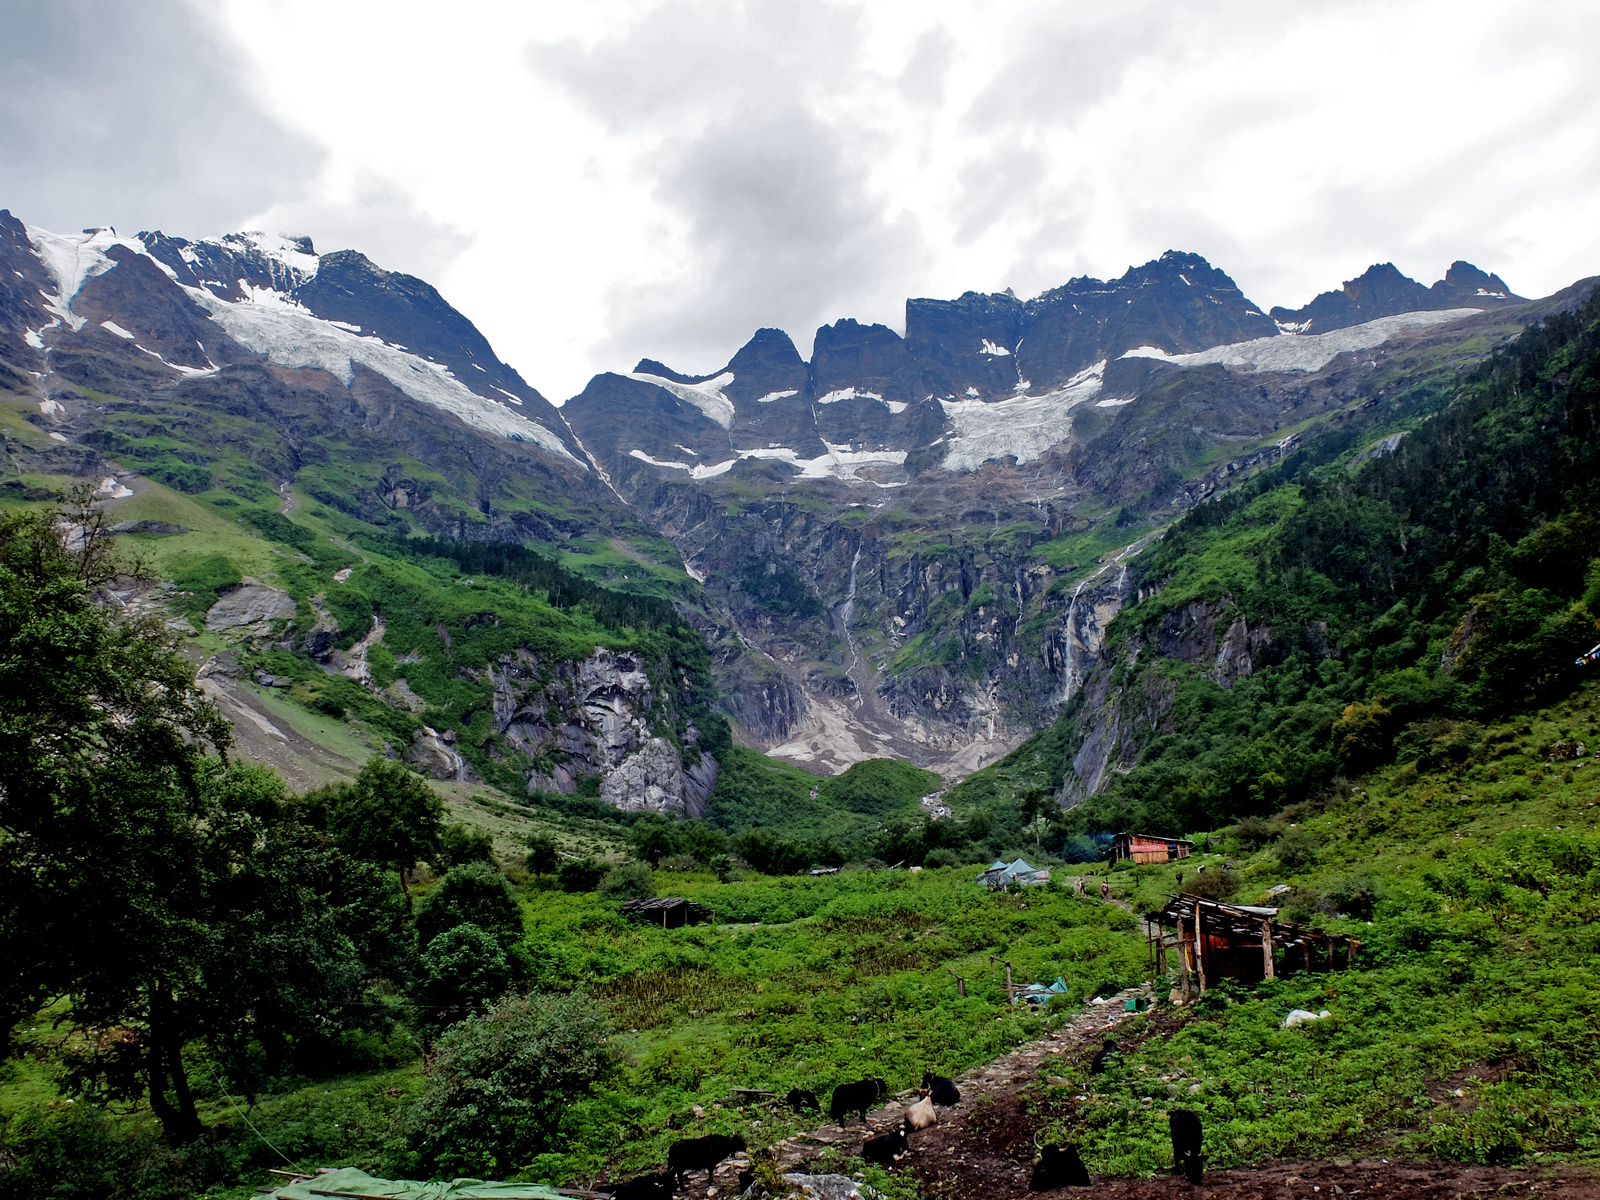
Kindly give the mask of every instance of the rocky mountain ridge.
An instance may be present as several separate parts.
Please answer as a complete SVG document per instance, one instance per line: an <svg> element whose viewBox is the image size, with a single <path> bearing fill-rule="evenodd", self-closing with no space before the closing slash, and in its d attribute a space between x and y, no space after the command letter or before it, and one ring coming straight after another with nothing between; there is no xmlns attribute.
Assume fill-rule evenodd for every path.
<svg viewBox="0 0 1600 1200"><path fill-rule="evenodd" d="M308 240L243 234L197 243L159 233L52 235L0 214L0 350L10 388L38 408L27 420L53 441L7 440L13 473L94 473L114 462L186 491L300 489L326 506L394 531L535 544L596 581L668 595L709 640L725 707L747 743L824 773L885 753L960 775L998 757L1073 701L1129 583L1120 563L1168 520L1328 427L1358 427L1436 387L1510 333L1527 305L1497 278L1460 263L1430 289L1384 265L1293 314L1254 305L1225 273L1195 255L1171 251L1113 281L1078 279L1026 301L1007 293L907 301L905 334L845 319L820 328L808 362L783 330L761 329L716 373L694 376L647 358L629 372L604 373L558 410L497 356L469 321L423 281L383 271L352 250L318 255ZM551 772L540 786L577 786Z"/></svg>

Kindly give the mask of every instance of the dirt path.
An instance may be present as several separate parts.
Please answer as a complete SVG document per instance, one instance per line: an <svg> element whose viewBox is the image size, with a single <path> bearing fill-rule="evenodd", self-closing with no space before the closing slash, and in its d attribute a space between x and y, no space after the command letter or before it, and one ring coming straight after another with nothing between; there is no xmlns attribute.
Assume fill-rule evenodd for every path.
<svg viewBox="0 0 1600 1200"><path fill-rule="evenodd" d="M1052 1062L1082 1060L1134 1014L1124 1011L1125 1000L1149 992L1149 984L1123 991L1101 1006L1092 1006L1059 1030L956 1078L963 1100L955 1109L941 1109L939 1126L910 1134L911 1155L896 1171L909 1170L917 1176L923 1194L936 1200L1067 1200L1072 1197L1192 1200L1334 1200L1359 1195L1371 1200L1461 1200L1515 1195L1563 1200L1600 1200L1600 1175L1586 1168L1561 1165L1523 1169L1434 1162L1387 1162L1380 1158L1276 1161L1256 1166L1207 1172L1202 1186L1192 1186L1178 1176L1145 1179L1095 1178L1093 1188L1034 1193L1027 1190L1035 1151L1034 1137L1043 1120L1024 1091L1029 1084L1052 1075ZM866 1137L898 1127L904 1106L917 1098L909 1091L869 1115L866 1129L854 1119L844 1127L831 1123L786 1138L770 1147L781 1171L802 1171L831 1146L857 1156ZM750 1165L743 1155L725 1162L709 1184L698 1173L679 1196L728 1198L739 1195L736 1176Z"/></svg>

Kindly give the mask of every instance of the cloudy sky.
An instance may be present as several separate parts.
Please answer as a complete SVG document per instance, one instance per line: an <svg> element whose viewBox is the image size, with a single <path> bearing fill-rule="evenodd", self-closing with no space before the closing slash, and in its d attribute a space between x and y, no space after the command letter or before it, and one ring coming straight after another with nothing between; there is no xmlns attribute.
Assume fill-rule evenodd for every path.
<svg viewBox="0 0 1600 1200"><path fill-rule="evenodd" d="M1382 260L1429 284L1457 257L1498 272L1522 295L1543 295L1600 269L1600 92L1592 86L1600 7L1589 3L1209 2L702 0L464 0L4 0L6 39L0 46L0 205L44 228L159 228L193 238L247 227L313 235L321 251L348 247L432 281L534 385L559 402L594 373L654 356L688 372L717 369L758 326L784 327L806 353L816 326L846 316L901 326L904 298L1009 288L1029 296L1080 274L1111 277L1170 248L1198 251L1232 274L1257 303L1295 306Z"/></svg>

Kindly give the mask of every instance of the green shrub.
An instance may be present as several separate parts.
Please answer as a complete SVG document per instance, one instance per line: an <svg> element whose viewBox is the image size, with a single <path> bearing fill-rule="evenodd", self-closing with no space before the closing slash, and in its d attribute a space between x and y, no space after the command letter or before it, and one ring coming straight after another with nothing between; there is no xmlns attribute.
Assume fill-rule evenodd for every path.
<svg viewBox="0 0 1600 1200"><path fill-rule="evenodd" d="M493 863L492 849L493 839L487 831L461 823L454 823L443 830L440 854L442 860L452 866L456 866L475 861Z"/></svg>
<svg viewBox="0 0 1600 1200"><path fill-rule="evenodd" d="M507 990L512 981L512 968L503 948L493 935L475 924L463 923L435 936L421 953L422 975L414 994L424 1025L438 1029L466 1019Z"/></svg>
<svg viewBox="0 0 1600 1200"><path fill-rule="evenodd" d="M460 925L471 924L491 935L504 947L522 939L524 930L521 912L510 884L500 872L487 863L476 861L452 868L419 907L416 919L419 941L426 946L441 934Z"/></svg>
<svg viewBox="0 0 1600 1200"><path fill-rule="evenodd" d="M569 861L562 864L558 872L558 882L562 891L570 893L584 893L594 891L606 873L606 869L590 858Z"/></svg>
<svg viewBox="0 0 1600 1200"><path fill-rule="evenodd" d="M1292 871L1300 870L1315 861L1319 848L1318 840L1311 832L1303 828L1298 827L1289 829L1278 841L1274 855L1284 869Z"/></svg>
<svg viewBox="0 0 1600 1200"><path fill-rule="evenodd" d="M401 1131L413 1147L411 1168L422 1178L471 1177L502 1180L538 1154L555 1147L562 1120L574 1102L615 1071L617 1057L606 1041L613 1031L603 1009L582 991L568 994L504 998L482 1017L467 1020L447 1031L439 1040L425 1091L401 1122Z"/></svg>
<svg viewBox="0 0 1600 1200"><path fill-rule="evenodd" d="M628 862L614 867L607 872L595 889L599 894L619 900L644 899L655 897L656 893L652 872L648 864L641 862Z"/></svg>

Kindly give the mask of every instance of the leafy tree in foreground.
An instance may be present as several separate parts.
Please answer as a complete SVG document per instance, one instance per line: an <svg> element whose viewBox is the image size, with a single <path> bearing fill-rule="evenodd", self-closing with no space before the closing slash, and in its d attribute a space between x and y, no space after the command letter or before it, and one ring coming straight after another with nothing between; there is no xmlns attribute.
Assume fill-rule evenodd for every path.
<svg viewBox="0 0 1600 1200"><path fill-rule="evenodd" d="M497 1179L554 1145L562 1117L572 1102L614 1072L617 1057L607 1042L612 1029L602 1011L585 993L558 996L535 993L527 997L506 997L485 1015L454 1026L440 1038L424 1092L402 1123L402 1131L416 1148L414 1167L439 1177L462 1176Z"/></svg>
<svg viewBox="0 0 1600 1200"><path fill-rule="evenodd" d="M528 849L525 864L528 871L535 875L552 875L559 869L561 861L559 847L553 837L541 830L529 835L526 842Z"/></svg>
<svg viewBox="0 0 1600 1200"><path fill-rule="evenodd" d="M147 1100L171 1143L185 1143L202 1132L184 1054L197 1041L224 1067L244 1071L259 1052L270 1065L282 1065L292 1045L335 1028L370 973L351 935L373 949L392 941L393 921L371 910L370 895L326 836L298 821L279 777L263 768L225 763L229 726L196 688L194 677L160 622L115 616L94 604L93 593L119 571L98 516L82 495L71 510L0 515L0 962L0 999L7 1031L51 999L67 999L66 1018L86 1032L86 1055L69 1064L68 1087L101 1099Z"/></svg>

